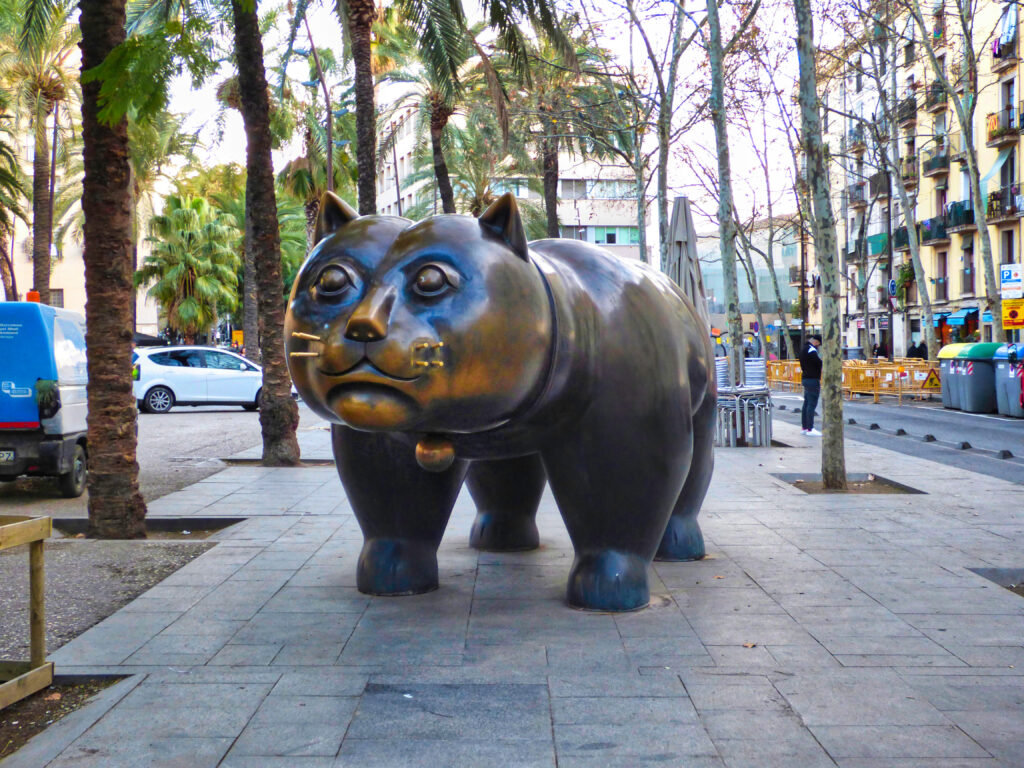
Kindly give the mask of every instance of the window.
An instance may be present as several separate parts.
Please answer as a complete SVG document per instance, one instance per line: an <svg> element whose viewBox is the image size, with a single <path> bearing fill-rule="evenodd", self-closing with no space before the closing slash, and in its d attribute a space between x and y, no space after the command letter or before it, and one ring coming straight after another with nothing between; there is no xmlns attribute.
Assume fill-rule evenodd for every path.
<svg viewBox="0 0 1024 768"><path fill-rule="evenodd" d="M910 40L904 48L904 65L909 66L913 65L915 58L915 52L914 41Z"/></svg>
<svg viewBox="0 0 1024 768"><path fill-rule="evenodd" d="M517 198L525 198L529 196L528 183L526 179L497 179L492 183L492 187L496 195L501 195L510 192Z"/></svg>
<svg viewBox="0 0 1024 768"><path fill-rule="evenodd" d="M587 184L586 180L574 179L563 179L561 182L561 193L560 197L564 199L586 199L587 195Z"/></svg>
<svg viewBox="0 0 1024 768"><path fill-rule="evenodd" d="M591 199L628 199L634 196L635 190L635 183L625 180L587 180L587 197Z"/></svg>
<svg viewBox="0 0 1024 768"><path fill-rule="evenodd" d="M1009 229L1002 231L1001 238L1001 245L1000 262L1003 264L1014 263L1014 230Z"/></svg>
<svg viewBox="0 0 1024 768"><path fill-rule="evenodd" d="M231 355L220 352L207 351L205 354L206 360L206 367L216 369L241 371L252 370L249 365L240 359Z"/></svg>
<svg viewBox="0 0 1024 768"><path fill-rule="evenodd" d="M561 231L561 237L567 239L586 240L586 226L562 226Z"/></svg>
<svg viewBox="0 0 1024 768"><path fill-rule="evenodd" d="M50 288L50 306L54 307L63 308L64 306L64 293L63 289L58 289Z"/></svg>
<svg viewBox="0 0 1024 768"><path fill-rule="evenodd" d="M184 367L203 368L202 353L195 350L174 350L176 351L162 352L150 355L150 360L158 365L173 367Z"/></svg>
<svg viewBox="0 0 1024 768"><path fill-rule="evenodd" d="M599 226L593 228L594 232L594 236L593 243L601 245L630 245L639 243L639 229L636 227L620 226Z"/></svg>

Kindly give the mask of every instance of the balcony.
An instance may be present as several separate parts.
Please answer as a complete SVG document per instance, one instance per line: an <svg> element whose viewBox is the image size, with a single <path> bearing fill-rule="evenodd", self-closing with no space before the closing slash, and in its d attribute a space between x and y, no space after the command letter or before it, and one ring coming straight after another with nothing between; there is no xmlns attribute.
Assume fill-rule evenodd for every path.
<svg viewBox="0 0 1024 768"><path fill-rule="evenodd" d="M1017 142L1019 137L1019 124L1016 110L1012 106L1008 105L1001 110L988 114L986 120L986 147L999 147Z"/></svg>
<svg viewBox="0 0 1024 768"><path fill-rule="evenodd" d="M917 100L915 95L912 93L900 100L897 106L897 123L902 127L909 127L916 123L917 105Z"/></svg>
<svg viewBox="0 0 1024 768"><path fill-rule="evenodd" d="M861 209L866 207L867 202L863 183L858 183L850 186L847 190L849 205L855 209Z"/></svg>
<svg viewBox="0 0 1024 768"><path fill-rule="evenodd" d="M950 158L948 145L944 142L939 146L926 152L921 167L921 175L927 177L949 173Z"/></svg>
<svg viewBox="0 0 1024 768"><path fill-rule="evenodd" d="M850 127L847 136L847 145L850 152L856 155L862 155L866 148L865 133L863 126L856 125Z"/></svg>
<svg viewBox="0 0 1024 768"><path fill-rule="evenodd" d="M986 217L989 223L1003 223L1012 222L1020 217L1024 203L1020 194L1019 185L1015 183L988 194L986 210Z"/></svg>
<svg viewBox="0 0 1024 768"><path fill-rule="evenodd" d="M944 217L938 216L921 222L921 243L925 245L932 245L936 246L945 244L950 242L950 238L947 232L945 225Z"/></svg>
<svg viewBox="0 0 1024 768"><path fill-rule="evenodd" d="M945 25L945 18L939 13L934 16L934 25L932 29L931 39L933 48L937 49L945 45L947 37Z"/></svg>
<svg viewBox="0 0 1024 768"><path fill-rule="evenodd" d="M894 231L893 236L893 248L896 250L910 250L908 228L905 226L901 226Z"/></svg>
<svg viewBox="0 0 1024 768"><path fill-rule="evenodd" d="M933 82L926 88L925 103L925 110L931 113L937 113L946 110L947 106L947 94L941 84L937 82Z"/></svg>
<svg viewBox="0 0 1024 768"><path fill-rule="evenodd" d="M889 182L885 173L880 171L872 175L869 179L869 193L872 199L886 199L890 196Z"/></svg>
<svg viewBox="0 0 1024 768"><path fill-rule="evenodd" d="M1017 38L1015 33L1013 37L1010 41L1001 40L993 43L991 68L992 72L1001 72L1017 64Z"/></svg>
<svg viewBox="0 0 1024 768"><path fill-rule="evenodd" d="M945 216L945 225L947 233L952 234L960 232L972 231L976 229L975 218L972 200L965 200L953 202L948 204Z"/></svg>
<svg viewBox="0 0 1024 768"><path fill-rule="evenodd" d="M948 285L948 276L941 276L932 279L934 286L932 300L938 302L943 302L948 301L949 296Z"/></svg>
<svg viewBox="0 0 1024 768"><path fill-rule="evenodd" d="M918 164L916 155L912 155L902 159L900 163L901 176L905 189L915 188L918 183Z"/></svg>
<svg viewBox="0 0 1024 768"><path fill-rule="evenodd" d="M975 292L974 270L970 268L966 268L961 271L961 287L960 292L961 296L972 296Z"/></svg>

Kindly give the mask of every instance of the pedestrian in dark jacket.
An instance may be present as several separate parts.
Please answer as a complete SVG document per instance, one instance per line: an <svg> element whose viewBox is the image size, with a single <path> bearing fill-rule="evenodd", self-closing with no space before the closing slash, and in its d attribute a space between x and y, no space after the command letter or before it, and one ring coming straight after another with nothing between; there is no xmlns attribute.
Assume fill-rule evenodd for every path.
<svg viewBox="0 0 1024 768"><path fill-rule="evenodd" d="M819 351L822 340L821 335L810 335L799 355L804 393L804 399L802 411L802 434L810 436L821 436L820 432L814 428L814 420L815 412L820 395L820 385L822 362Z"/></svg>

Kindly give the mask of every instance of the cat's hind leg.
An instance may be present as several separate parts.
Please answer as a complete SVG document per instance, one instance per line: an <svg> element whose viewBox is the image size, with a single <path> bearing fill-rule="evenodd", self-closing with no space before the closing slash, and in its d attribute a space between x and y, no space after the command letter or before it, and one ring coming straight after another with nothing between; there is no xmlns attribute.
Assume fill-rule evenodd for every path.
<svg viewBox="0 0 1024 768"><path fill-rule="evenodd" d="M693 418L693 451L686 480L677 500L655 557L658 561L682 561L699 559L705 556L704 539L697 519L712 477L714 461L714 429L716 414L716 397L712 394L707 394Z"/></svg>
<svg viewBox="0 0 1024 768"><path fill-rule="evenodd" d="M573 607L598 611L631 611L649 604L648 569L684 480L689 442L675 436L686 433L670 429L670 419L653 418L627 432L621 430L622 422L611 417L582 427L579 433L545 447L542 457L553 492L574 547L575 557L567 585L567 602Z"/></svg>
<svg viewBox="0 0 1024 768"><path fill-rule="evenodd" d="M540 455L534 454L515 458L473 461L468 471L466 482L477 508L477 514L470 536L470 546L485 551L522 551L538 548L539 536L535 520L537 510L546 482L546 476Z"/></svg>
<svg viewBox="0 0 1024 768"><path fill-rule="evenodd" d="M357 566L357 587L363 593L377 595L403 595L423 593L438 588L437 550L466 472L466 461L457 461L444 472L427 472L416 463L413 447L384 434L359 431L335 424L332 428L332 440L337 469L364 537L364 542Z"/></svg>

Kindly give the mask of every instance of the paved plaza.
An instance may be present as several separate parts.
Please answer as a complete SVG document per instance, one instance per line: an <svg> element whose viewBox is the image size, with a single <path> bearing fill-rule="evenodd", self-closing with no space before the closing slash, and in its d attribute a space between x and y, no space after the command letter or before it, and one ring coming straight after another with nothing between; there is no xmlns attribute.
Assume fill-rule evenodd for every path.
<svg viewBox="0 0 1024 768"><path fill-rule="evenodd" d="M541 550L514 554L477 553L466 544L475 509L467 492L459 499L440 552L441 589L425 596L371 599L355 590L355 565L362 539L334 470L329 465L280 470L240 464L150 504L150 516L243 517L247 520L213 535L217 546L52 655L60 675L116 674L128 676L89 705L61 721L2 764L3 768L168 766L253 768L555 766L561 768L663 765L693 768L992 768L1024 765L1024 599L967 569L1024 569L1023 486L855 442L847 443L848 471L871 473L920 489L927 495L807 495L774 475L818 471L821 444L780 423L775 435L791 447L718 450L715 477L701 518L710 557L700 562L653 565L651 607L625 616L577 612L562 602L572 549L550 494L541 502ZM329 434L323 429L301 432L306 459L328 458Z"/></svg>

